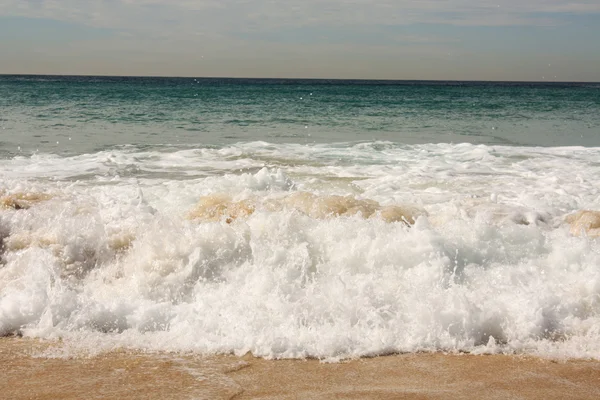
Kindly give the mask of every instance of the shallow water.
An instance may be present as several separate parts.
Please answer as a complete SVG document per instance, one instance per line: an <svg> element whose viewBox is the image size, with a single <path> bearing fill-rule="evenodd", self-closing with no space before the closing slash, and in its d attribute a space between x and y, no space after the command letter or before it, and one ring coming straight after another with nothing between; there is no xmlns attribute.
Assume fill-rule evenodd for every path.
<svg viewBox="0 0 600 400"><path fill-rule="evenodd" d="M0 190L5 198L21 196L24 206L7 205L0 213L0 232L3 242L0 276L0 334L22 333L27 336L65 339L84 347L100 349L117 347L243 354L280 358L314 357L328 359L428 350L534 354L600 359L600 250L598 240L581 232L571 232L564 216L582 209L597 209L600 197L600 147L557 147L561 137L548 130L523 129L513 145L498 145L495 136L473 136L471 143L448 144L438 130L442 122L464 128L454 137L466 139L469 124L484 125L494 119L495 107L484 116L451 104L430 109L421 104L418 118L408 118L420 128L410 134L394 115L390 129L379 128L371 141L366 128L373 120L348 115L389 91L430 91L428 103L446 97L476 96L484 104L497 95L503 113L547 92L567 90L551 111L535 103L522 111L533 113L531 125L577 129L579 144L592 144L599 138L597 114L569 120L577 108L571 102L597 108L597 89L584 86L566 87L358 85L253 83L240 95L239 84L212 82L215 106L207 136L178 136L183 142L175 143L177 129L170 127L180 112L187 124L193 108L176 109L192 90L193 80L138 81L134 84L108 79L60 82L67 94L57 91L55 102L68 102L56 119L75 126L50 128L35 112L42 101L31 94L36 86L43 93L53 81L24 78L28 89L14 90L13 98L29 97L26 104L12 103L3 118ZM322 96L325 90L339 116L316 105L303 132L325 124L316 136L270 137L266 112L299 114L278 97L299 89ZM304 192L316 199L346 198L380 207L397 206L420 210L414 224L355 213L312 213L285 200ZM189 219L200 198L211 195L224 196L234 202L252 202L252 212L233 219ZM147 114L127 120L133 106L131 84L141 93L138 107L156 108L156 101L168 101L173 110L165 122L150 121ZM95 91L94 100L104 106L99 120L83 120L84 106L72 99L83 89ZM224 115L234 113L231 101L253 104L246 110L258 123L225 122ZM34 138L55 133L68 140L57 145ZM289 114L276 123L278 131L292 132ZM272 99L272 109L252 101L252 94ZM512 124L514 116L501 114L492 125ZM2 78L0 87L19 87L17 78ZM363 92L355 107L337 104ZM248 132L248 138L225 138L225 133ZM324 118L340 118L340 125L322 122ZM160 133L155 140L148 136L148 126ZM384 103L379 105L389 117L393 109ZM522 146L545 140L544 146Z"/></svg>

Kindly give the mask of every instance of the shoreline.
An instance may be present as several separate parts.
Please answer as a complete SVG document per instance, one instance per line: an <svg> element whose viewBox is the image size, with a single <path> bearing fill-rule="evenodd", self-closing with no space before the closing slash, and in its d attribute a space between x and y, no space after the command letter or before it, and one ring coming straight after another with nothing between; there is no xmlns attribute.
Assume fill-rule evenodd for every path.
<svg viewBox="0 0 600 400"><path fill-rule="evenodd" d="M573 360L560 361L517 355L482 355L427 353L414 353L348 360L338 363L324 363L317 360L266 360L248 355L241 357L230 355L209 356L169 353L147 353L121 350L90 356L54 358L47 350L61 347L55 342L45 342L33 339L10 337L0 339L0 394L11 399L110 399L114 398L145 399L327 399L335 398L388 399L466 399L470 398L503 399L509 398L530 399L600 399L600 361Z"/></svg>

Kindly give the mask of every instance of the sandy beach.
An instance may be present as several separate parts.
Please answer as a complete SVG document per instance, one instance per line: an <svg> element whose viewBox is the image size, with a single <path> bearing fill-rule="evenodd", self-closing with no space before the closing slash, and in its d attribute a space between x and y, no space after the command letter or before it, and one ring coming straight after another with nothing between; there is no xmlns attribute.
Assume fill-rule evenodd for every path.
<svg viewBox="0 0 600 400"><path fill-rule="evenodd" d="M420 399L595 399L600 398L600 361L556 361L530 357L497 355L491 356L428 354L408 354L353 360L337 363L323 363L316 360L266 360L252 357L183 355L166 353L146 354L138 352L118 351L91 356L63 357L52 356L60 353L60 344L20 338L1 338L0 343L0 392L5 399L114 399L118 398L139 399Z"/></svg>

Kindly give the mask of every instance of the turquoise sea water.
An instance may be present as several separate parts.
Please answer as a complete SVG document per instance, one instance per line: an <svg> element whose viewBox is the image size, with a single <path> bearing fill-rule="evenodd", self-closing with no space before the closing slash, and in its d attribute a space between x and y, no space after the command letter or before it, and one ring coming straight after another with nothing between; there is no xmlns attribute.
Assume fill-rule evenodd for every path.
<svg viewBox="0 0 600 400"><path fill-rule="evenodd" d="M2 132L2 151L6 154L37 151L71 154L95 151L125 144L140 146L165 145L221 145L244 141L323 143L382 140L402 144L427 143L462 143L549 146L579 145L600 146L600 84L364 81L158 78L0 76L0 128Z"/></svg>
<svg viewBox="0 0 600 400"><path fill-rule="evenodd" d="M317 357L330 360L402 352L432 351L534 354L545 356L600 359L600 215L573 224L579 210L600 210L600 84L412 82L0 76L0 333L62 340L64 344L93 351L118 348L245 354L279 358Z"/></svg>

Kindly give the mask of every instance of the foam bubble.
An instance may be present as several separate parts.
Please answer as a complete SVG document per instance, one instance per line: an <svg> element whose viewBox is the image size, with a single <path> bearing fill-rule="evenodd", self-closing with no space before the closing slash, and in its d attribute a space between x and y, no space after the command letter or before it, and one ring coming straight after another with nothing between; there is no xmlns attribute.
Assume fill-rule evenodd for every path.
<svg viewBox="0 0 600 400"><path fill-rule="evenodd" d="M223 148L150 153L128 149L71 157L43 156L3 160L0 169L6 177L0 185L4 194L27 193L48 196L27 206L0 209L0 235L3 244L0 274L0 334L20 333L40 337L58 337L93 349L124 347L242 354L249 351L263 357L316 357L329 359L422 350L467 351L478 353L523 353L559 357L600 358L600 243L593 237L594 223L586 212L598 204L599 149L517 148L458 145L397 146L387 143L334 146L263 145L249 143ZM123 175L124 166L134 163L138 167ZM410 203L410 220L403 212Z"/></svg>

